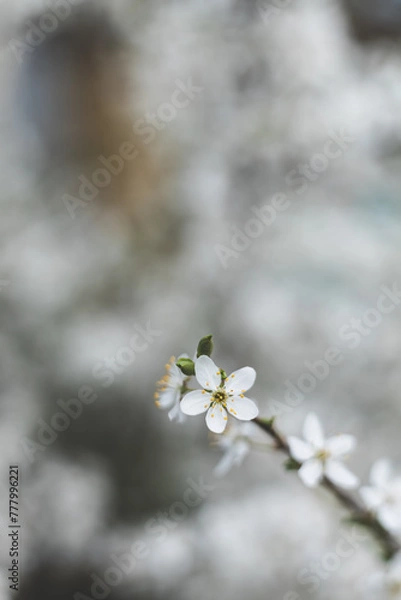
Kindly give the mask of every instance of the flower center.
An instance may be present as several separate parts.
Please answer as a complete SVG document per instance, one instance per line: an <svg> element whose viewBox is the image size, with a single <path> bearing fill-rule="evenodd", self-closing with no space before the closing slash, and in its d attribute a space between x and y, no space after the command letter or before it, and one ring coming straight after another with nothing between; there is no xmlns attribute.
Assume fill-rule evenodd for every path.
<svg viewBox="0 0 401 600"><path fill-rule="evenodd" d="M391 506L395 506L397 505L399 500L396 497L396 496L390 493L389 493L386 498L386 503Z"/></svg>
<svg viewBox="0 0 401 600"><path fill-rule="evenodd" d="M316 458L321 461L325 462L330 456L330 454L327 450L321 449L322 450L318 450L315 454L315 458Z"/></svg>
<svg viewBox="0 0 401 600"><path fill-rule="evenodd" d="M220 404L224 406L225 408L228 395L223 389L219 389L213 393L212 396L212 402L216 404Z"/></svg>

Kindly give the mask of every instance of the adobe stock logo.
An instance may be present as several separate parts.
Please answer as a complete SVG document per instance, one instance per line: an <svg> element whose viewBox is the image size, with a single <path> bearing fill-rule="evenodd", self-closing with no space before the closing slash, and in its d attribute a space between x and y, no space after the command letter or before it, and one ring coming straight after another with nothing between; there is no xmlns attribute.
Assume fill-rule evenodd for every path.
<svg viewBox="0 0 401 600"><path fill-rule="evenodd" d="M369 538L367 534L361 531L359 527L354 525L350 531L342 531L332 552L327 552L317 560L312 562L306 567L299 571L297 578L298 583L305 588L308 598L315 594L320 587L322 582L328 580L336 572L340 570L344 563L348 559L353 558L359 549ZM300 600L305 597L296 592L292 591L284 595L283 600Z"/></svg>
<svg viewBox="0 0 401 600"><path fill-rule="evenodd" d="M26 458L31 464L36 460L36 456L41 454L58 439L59 435L70 427L72 422L76 421L84 411L87 406L92 404L100 397L92 385L87 383L80 386L74 396L67 399L58 398L56 402L57 408L46 420L41 417L36 421L37 427L33 438L25 436L20 439L20 445ZM154 329L148 321L145 327L135 324L135 334L131 336L127 345L120 347L114 356L110 356L94 365L92 372L93 378L100 380L103 388L109 387L115 382L116 376L120 375L130 367L141 353L146 352L153 344L156 338L163 334L162 330Z"/></svg>
<svg viewBox="0 0 401 600"><path fill-rule="evenodd" d="M321 382L327 379L332 372L333 368L337 367L343 363L347 356L341 346L345 346L346 350L352 351L358 348L366 338L372 334L383 322L386 316L392 313L401 303L401 290L397 282L393 282L391 286L385 285L380 286L380 292L373 307L367 308L359 318L353 317L346 323L338 328L338 338L342 345L334 346L328 346L322 355L313 361L303 361L306 368L295 380L286 379L285 384L285 391L281 402L273 398L268 401L268 409L271 417L293 412L304 400L307 394L313 393Z"/></svg>
<svg viewBox="0 0 401 600"><path fill-rule="evenodd" d="M279 15L295 1L293 0L270 0L270 2L263 2L259 0L257 4L257 11L260 17L265 24L269 24L272 18Z"/></svg>
<svg viewBox="0 0 401 600"><path fill-rule="evenodd" d="M99 155L97 159L99 166L89 177L83 174L78 177L78 189L76 195L64 194L62 199L66 209L71 218L75 218L78 209L87 208L97 197L101 189L108 187L116 177L120 176L127 162L132 162L140 155L140 151L136 144L140 140L144 146L149 145L156 139L158 132L164 130L168 124L178 117L179 111L187 108L205 88L194 84L191 76L185 81L175 79L175 88L168 101L159 105L155 112L147 111L142 117L135 120L132 127L134 135L131 140L127 139L120 144L115 153L109 156Z"/></svg>
<svg viewBox="0 0 401 600"><path fill-rule="evenodd" d="M261 236L269 226L273 224L277 217L278 213L284 212L291 206L291 202L284 193L278 193L273 196L269 202L261 206L252 206L250 210L254 214L244 224L241 229L235 225L231 225L232 236L229 245L219 243L214 245L214 250L223 268L227 269L230 259L237 258L252 245L252 241Z"/></svg>
<svg viewBox="0 0 401 600"><path fill-rule="evenodd" d="M113 589L121 585L128 576L132 577L140 562L146 560L157 543L163 542L167 538L171 531L175 530L188 516L192 510L200 505L215 488L215 483L207 483L202 476L196 481L190 477L186 479L187 487L179 500L173 502L166 511L159 511L155 516L148 519L144 525L144 531L146 535L146 541L141 539L134 541L130 547L121 549L110 554L111 564L100 573L94 572L90 574L91 581L89 594L79 591L73 594L73 600L104 600L113 594Z"/></svg>
<svg viewBox="0 0 401 600"><path fill-rule="evenodd" d="M33 53L35 49L44 42L48 34L53 33L58 28L60 21L65 21L71 14L72 10L71 6L82 4L83 0L57 0L49 1L45 4L49 10L41 15L37 23L35 23L31 20L26 21L26 32L23 40L16 38L12 38L8 44L8 48L13 52L18 63L22 64L24 55Z"/></svg>
<svg viewBox="0 0 401 600"><path fill-rule="evenodd" d="M293 196L293 192L298 195L305 194L311 185L315 184L322 178L332 162L341 158L355 140L344 128L329 131L320 152L315 152L305 163L300 163L293 169L286 173L285 180L287 192L276 193L265 205L251 207L252 217L245 222L241 228L236 225L229 226L232 232L231 239L227 245L220 243L214 245L215 252L223 268L227 269L230 265L230 259L236 259L250 247L256 239L260 237L267 229L273 225L277 218L293 204L293 200L289 196Z"/></svg>

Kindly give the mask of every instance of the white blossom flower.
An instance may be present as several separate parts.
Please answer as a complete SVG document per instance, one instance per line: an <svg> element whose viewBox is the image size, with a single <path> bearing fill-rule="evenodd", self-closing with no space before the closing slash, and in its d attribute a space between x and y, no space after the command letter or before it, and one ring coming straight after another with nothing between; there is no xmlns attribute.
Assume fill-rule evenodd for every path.
<svg viewBox="0 0 401 600"><path fill-rule="evenodd" d="M250 422L238 422L232 421L222 436L218 436L218 444L224 451L224 455L214 469L214 475L217 477L223 477L235 466L240 466L251 449L252 437L256 426Z"/></svg>
<svg viewBox="0 0 401 600"><path fill-rule="evenodd" d="M339 435L325 439L321 424L315 414L311 413L306 418L303 429L304 441L296 437L289 437L288 441L292 457L302 464L298 472L300 477L306 486L315 487L326 475L334 484L347 489L357 488L359 482L358 478L343 465L342 461L348 453L352 451L357 443L355 437L350 435Z"/></svg>
<svg viewBox="0 0 401 600"><path fill-rule="evenodd" d="M371 471L370 478L371 486L365 486L361 488L360 493L368 509L374 511L382 524L389 529L396 532L401 531L401 476L394 477L390 461L386 459L381 459L374 464Z"/></svg>
<svg viewBox="0 0 401 600"><path fill-rule="evenodd" d="M398 553L389 564L386 570L387 571L375 573L368 578L367 585L368 590L367 591L374 595L374 598L380 598L380 600L401 600L401 553Z"/></svg>
<svg viewBox="0 0 401 600"><path fill-rule="evenodd" d="M195 372L197 380L204 390L194 390L183 397L180 405L182 412L187 415L197 415L206 412L206 424L213 433L221 433L225 430L227 422L227 412L240 420L251 420L258 416L258 409L255 403L243 394L253 386L257 374L252 367L245 367L235 371L222 382L222 371L218 368L210 357L202 355L195 362Z"/></svg>
<svg viewBox="0 0 401 600"><path fill-rule="evenodd" d="M165 366L166 370L165 374L157 383L157 390L154 395L156 406L163 410L168 410L169 419L172 421L182 422L185 418L180 408L180 402L183 384L186 377L177 366L175 357L173 355ZM182 355L178 358L187 357L187 355Z"/></svg>

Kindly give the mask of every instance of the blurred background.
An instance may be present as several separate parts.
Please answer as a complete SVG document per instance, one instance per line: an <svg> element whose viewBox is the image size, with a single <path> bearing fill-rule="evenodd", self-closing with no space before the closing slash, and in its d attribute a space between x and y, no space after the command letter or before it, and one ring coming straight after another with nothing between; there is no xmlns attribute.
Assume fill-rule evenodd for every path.
<svg viewBox="0 0 401 600"><path fill-rule="evenodd" d="M298 434L306 414L314 409L330 433L355 433L360 443L349 464L366 483L372 461L386 455L400 467L401 307L395 302L392 313L367 316L359 333L350 322L376 307L382 286L401 290L401 224L400 183L401 145L401 3L395 0L174 0L118 0L92 5L78 0L21 1L1 4L0 129L1 227L0 279L1 523L7 527L8 465L20 465L21 600L82 600L86 598L204 600L338 598L366 598L366 575L381 568L378 550L370 539L356 545L354 553L333 570L324 569L313 587L308 579L346 531L341 510L324 492L306 490L275 453L254 453L223 479L215 480L213 470L223 454L211 442L202 417L175 424L153 404L154 387L171 355L192 354L201 336L214 333L216 362L228 371L250 364L259 374L252 394L267 415L273 401L284 402L289 382L295 382L334 345L344 357L293 411L283 413L277 424L287 434ZM7 598L8 539L2 537L2 597ZM185 511L184 498L195 504Z"/></svg>

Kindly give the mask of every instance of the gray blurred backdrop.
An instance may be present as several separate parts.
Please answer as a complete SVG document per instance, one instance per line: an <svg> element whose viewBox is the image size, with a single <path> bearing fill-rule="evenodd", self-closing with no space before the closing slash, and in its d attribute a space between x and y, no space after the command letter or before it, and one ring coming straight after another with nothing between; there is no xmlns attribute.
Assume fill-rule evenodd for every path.
<svg viewBox="0 0 401 600"><path fill-rule="evenodd" d="M275 453L255 453L223 480L215 480L212 472L222 453L211 442L202 417L176 425L153 405L154 386L171 354L193 353L200 336L214 333L216 361L228 371L250 364L259 373L253 392L263 414L269 414L272 400L282 403L290 381L294 383L334 345L344 357L293 411L284 413L277 422L285 433L298 434L306 414L314 409L329 432L355 433L360 443L349 465L366 481L372 461L385 455L400 465L401 304L378 319L373 312L383 286L401 290L401 215L400 192L401 130L401 4L395 1L277 0L115 0L95 11L81 2L20 0L14 5L1 1L0 173L1 183L0 258L1 524L7 526L8 465L20 465L22 566L19 598L26 600L81 600L90 598L204 600L365 598L363 580L380 566L378 551L371 539L357 544L354 553L332 572L324 571L314 592L302 579L331 552L346 529L341 511L324 492L306 490ZM2 597L7 598L8 539L2 537ZM371 325L357 333L351 319L361 319L368 312ZM193 506L180 514L183 499L191 497Z"/></svg>

